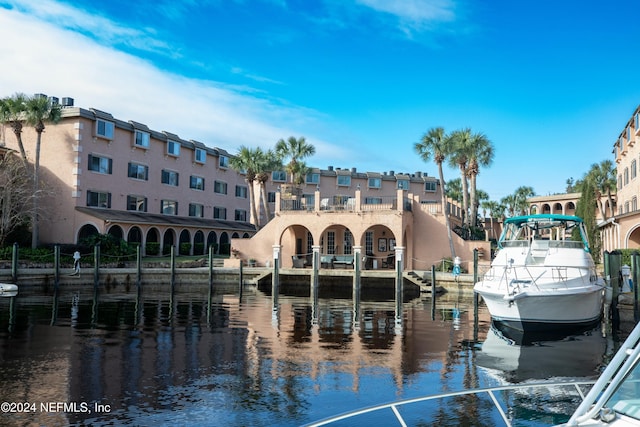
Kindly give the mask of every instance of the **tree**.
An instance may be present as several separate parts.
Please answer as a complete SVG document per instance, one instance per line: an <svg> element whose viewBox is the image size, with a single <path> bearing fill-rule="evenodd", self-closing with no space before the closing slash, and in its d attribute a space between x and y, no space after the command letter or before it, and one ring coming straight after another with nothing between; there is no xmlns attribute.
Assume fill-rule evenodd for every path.
<svg viewBox="0 0 640 427"><path fill-rule="evenodd" d="M439 178L441 186L441 197L442 211L444 215L452 260L456 257L453 241L449 214L449 210L446 198L446 189L442 165L450 151L450 147L451 143L449 138L445 134L444 128L440 127L436 127L428 130L423 136L420 141L415 143L414 149L423 161L427 162L432 155L438 168Z"/></svg>
<svg viewBox="0 0 640 427"><path fill-rule="evenodd" d="M40 95L35 95L26 99L24 111L27 124L34 127L36 134L36 142L35 157L33 177L33 193L32 232L32 248L35 249L39 241L38 213L39 185L39 176L40 154L42 138L42 134L45 129L45 123L58 123L61 119L61 107L57 104L52 103L46 96Z"/></svg>
<svg viewBox="0 0 640 427"><path fill-rule="evenodd" d="M603 220L607 220L606 208L602 198L606 194L611 214L613 215L614 210L612 193L616 190L616 171L611 160L604 160L597 164L592 164L591 167L584 180L591 179L595 192L596 202Z"/></svg>
<svg viewBox="0 0 640 427"><path fill-rule="evenodd" d="M494 218L500 218L504 212L504 208L500 209L501 205L495 201L485 200L481 202L482 209L489 212L490 223L491 233L491 238L496 239L499 237L495 235L493 221ZM484 215L486 219L486 211Z"/></svg>
<svg viewBox="0 0 640 427"><path fill-rule="evenodd" d="M601 248L600 233L596 222L594 205L596 204L596 195L599 191L594 180L594 176L587 174L581 183L580 188L581 196L577 203L576 210L576 215L583 220L589 241L591 252L595 262L599 261Z"/></svg>
<svg viewBox="0 0 640 427"><path fill-rule="evenodd" d="M477 176L480 172L480 167L487 167L491 165L494 155L494 149L490 140L482 133L475 133L471 135L469 150L469 158L467 172L469 178L470 196L469 203L470 213L467 226L472 227L476 225L478 214L479 199L476 186Z"/></svg>
<svg viewBox="0 0 640 427"><path fill-rule="evenodd" d="M230 159L230 165L239 172L245 172L245 180L248 185L249 198L251 217L254 219L256 227L260 228L259 218L257 214L257 210L254 195L254 183L256 179L256 172L259 167L259 159L262 154L262 150L259 148L250 148L242 145L235 156Z"/></svg>
<svg viewBox="0 0 640 427"><path fill-rule="evenodd" d="M462 205L463 196L462 195L462 186L460 177L447 181L446 196Z"/></svg>
<svg viewBox="0 0 640 427"><path fill-rule="evenodd" d="M10 97L0 99L0 123L9 125L16 137L23 163L27 168L28 162L27 156L22 139L22 133L24 117L26 106L27 96L21 93L17 93Z"/></svg>
<svg viewBox="0 0 640 427"><path fill-rule="evenodd" d="M275 170L279 170L282 168L282 164L278 157L273 150L264 151L260 150L262 152L258 157L256 165L256 178L259 184L263 207L265 208L267 221L271 220L271 214L269 206L266 188L266 183L270 177L270 173Z"/></svg>
<svg viewBox="0 0 640 427"><path fill-rule="evenodd" d="M469 193L468 174L467 170L470 157L473 153L472 140L472 134L469 128L453 131L449 137L451 146L449 158L449 162L450 166L459 168L461 177L462 191L462 200L463 224L468 223L469 211Z"/></svg>
<svg viewBox="0 0 640 427"><path fill-rule="evenodd" d="M32 178L30 175L30 169L24 167L23 161L16 154L7 154L3 156L0 154L0 180L3 184L0 187L0 247L5 246L7 237L15 230L27 224L31 216L32 200L33 195L31 186Z"/></svg>
<svg viewBox="0 0 640 427"><path fill-rule="evenodd" d="M290 136L287 140L281 139L276 143L275 152L282 161L288 158L289 160L286 167L287 172L290 174L290 179L291 185L295 183L301 167L299 164L306 158L315 154L315 147L311 144L307 143L304 137L297 138Z"/></svg>
<svg viewBox="0 0 640 427"><path fill-rule="evenodd" d="M528 198L535 196L535 192L533 188L528 186L520 186L515 190L514 195L513 204L514 208L514 212L516 212L520 215L524 215L527 213L529 206L528 202Z"/></svg>

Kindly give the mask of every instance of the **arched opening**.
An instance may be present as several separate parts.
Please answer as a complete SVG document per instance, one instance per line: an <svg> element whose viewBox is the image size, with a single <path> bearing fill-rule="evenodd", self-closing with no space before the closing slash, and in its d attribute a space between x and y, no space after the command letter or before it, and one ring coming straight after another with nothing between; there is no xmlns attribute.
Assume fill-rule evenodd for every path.
<svg viewBox="0 0 640 427"><path fill-rule="evenodd" d="M630 249L639 249L640 247L640 227L636 227L635 229L630 232L629 237L627 243L627 248Z"/></svg>
<svg viewBox="0 0 640 427"><path fill-rule="evenodd" d="M136 244L141 245L142 241L142 233L140 228L136 226L135 226L130 229L128 233L127 242L131 244Z"/></svg>
<svg viewBox="0 0 640 427"><path fill-rule="evenodd" d="M108 234L112 236L118 241L123 240L124 233L122 228L118 225L112 225L108 230Z"/></svg>
<svg viewBox="0 0 640 427"><path fill-rule="evenodd" d="M95 226L90 224L85 224L87 225L82 226L79 231L78 234L78 238L76 243L81 243L92 236L100 234L98 230Z"/></svg>
<svg viewBox="0 0 640 427"><path fill-rule="evenodd" d="M301 225L293 225L284 230L281 236L280 241L282 247L281 252L281 262L284 267L304 268L312 265L312 253L313 239L312 235L308 229Z"/></svg>
<svg viewBox="0 0 640 427"><path fill-rule="evenodd" d="M154 227L147 232L145 248L145 254L154 256L156 255L160 255L160 239L159 241L160 235L158 230Z"/></svg>
<svg viewBox="0 0 640 427"><path fill-rule="evenodd" d="M220 236L219 247L219 254L225 255L229 255L230 253L230 240L229 236L226 232L222 232Z"/></svg>
<svg viewBox="0 0 640 427"><path fill-rule="evenodd" d="M204 233L200 230L199 230L195 233L194 238L194 243L193 254L196 255L203 255L205 252Z"/></svg>
<svg viewBox="0 0 640 427"><path fill-rule="evenodd" d="M180 233L179 242L179 254L182 255L190 255L192 250L190 238L190 234L188 230L184 230Z"/></svg>
<svg viewBox="0 0 640 427"><path fill-rule="evenodd" d="M163 241L163 255L167 255L170 254L171 248L175 246L175 233L173 229L167 229L164 234Z"/></svg>
<svg viewBox="0 0 640 427"><path fill-rule="evenodd" d="M365 258L363 269L372 269L393 268L395 265L395 253L396 239L394 235L388 227L381 224L370 226L364 233L362 245Z"/></svg>
<svg viewBox="0 0 640 427"><path fill-rule="evenodd" d="M218 253L218 250L217 235L215 231L212 231L208 233L207 240L207 252L209 247L213 246L213 254Z"/></svg>

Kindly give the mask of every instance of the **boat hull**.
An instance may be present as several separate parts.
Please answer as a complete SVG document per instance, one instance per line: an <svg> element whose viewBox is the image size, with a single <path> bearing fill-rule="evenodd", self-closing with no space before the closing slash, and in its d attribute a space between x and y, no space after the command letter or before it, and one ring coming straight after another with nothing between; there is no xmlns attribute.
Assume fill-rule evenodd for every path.
<svg viewBox="0 0 640 427"><path fill-rule="evenodd" d="M507 296L503 293L490 292L481 290L476 287L476 292L481 295L493 319L503 325L521 331L548 330L550 326L561 327L576 325L586 325L596 322L601 318L604 295L604 287L597 285L587 286L587 287L558 290L536 291L525 291L513 296Z"/></svg>

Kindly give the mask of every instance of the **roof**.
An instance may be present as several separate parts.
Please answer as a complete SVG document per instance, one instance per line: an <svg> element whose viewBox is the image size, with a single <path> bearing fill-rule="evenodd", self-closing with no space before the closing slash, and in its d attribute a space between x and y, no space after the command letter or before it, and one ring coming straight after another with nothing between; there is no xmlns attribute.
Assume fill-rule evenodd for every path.
<svg viewBox="0 0 640 427"><path fill-rule="evenodd" d="M537 220L544 220L567 221L572 221L577 223L581 223L584 221L582 219L576 216L565 215L555 214L539 214L535 215L529 215L519 216L508 218L504 221L504 224L514 224L518 225L524 223L530 222L534 222Z"/></svg>
<svg viewBox="0 0 640 427"><path fill-rule="evenodd" d="M156 214L133 211L123 211L99 208L85 207L75 207L77 211L94 217L101 220L115 223L128 224L167 226L178 226L199 228L231 230L238 231L255 232L257 228L252 224L243 222L213 219Z"/></svg>

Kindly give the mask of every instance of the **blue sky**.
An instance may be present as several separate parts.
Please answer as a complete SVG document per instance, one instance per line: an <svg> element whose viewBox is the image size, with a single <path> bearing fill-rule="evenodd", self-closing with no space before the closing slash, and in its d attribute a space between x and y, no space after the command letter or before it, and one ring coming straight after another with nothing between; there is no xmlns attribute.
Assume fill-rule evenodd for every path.
<svg viewBox="0 0 640 427"><path fill-rule="evenodd" d="M355 168L361 171L425 172L438 175L434 162L423 162L413 153L413 145L431 127L442 126L448 131L467 127L486 134L495 146L494 165L481 171L477 185L497 201L522 185L532 186L540 196L564 191L567 178L580 179L593 163L612 158L612 145L640 101L640 55L635 47L640 31L633 18L640 14L640 3L635 1L479 0L115 0L104 1L0 0L0 57L4 58L0 81L0 97L20 92L74 97L77 106L102 109L123 120L133 120L235 153L240 145L272 147L280 137L304 136L317 147L317 154L308 160L309 166ZM445 180L459 177L456 169L446 169Z"/></svg>

